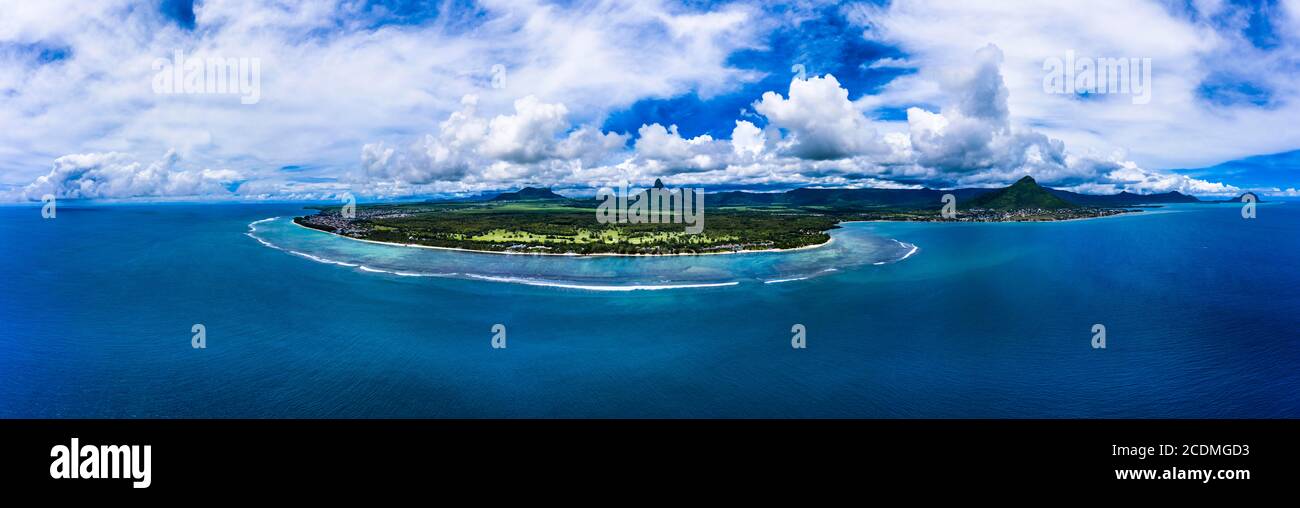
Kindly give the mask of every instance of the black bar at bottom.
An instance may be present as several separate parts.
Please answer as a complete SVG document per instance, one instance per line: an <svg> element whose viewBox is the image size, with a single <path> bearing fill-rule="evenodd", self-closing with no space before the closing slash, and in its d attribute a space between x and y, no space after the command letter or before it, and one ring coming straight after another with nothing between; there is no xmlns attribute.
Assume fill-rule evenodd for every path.
<svg viewBox="0 0 1300 508"><path fill-rule="evenodd" d="M0 445L4 449L1 481L7 489L82 490L128 494L167 491L241 490L321 488L353 490L456 489L481 484L497 490L584 482L631 486L711 484L742 479L748 484L784 488L808 488L818 484L938 487L968 484L1003 486L1041 485L1098 489L1246 490L1287 485L1296 477L1296 420L921 420L690 420L552 420L530 421L472 420L0 420ZM79 457L78 478L70 478L72 440L76 438L80 456L121 444L142 458L142 446L149 445L148 488L133 488L145 475L122 471L117 479L80 478L86 457ZM59 467L60 446L66 447L67 467ZM120 460L125 453L119 448L104 455ZM103 476L112 475L102 456Z"/></svg>

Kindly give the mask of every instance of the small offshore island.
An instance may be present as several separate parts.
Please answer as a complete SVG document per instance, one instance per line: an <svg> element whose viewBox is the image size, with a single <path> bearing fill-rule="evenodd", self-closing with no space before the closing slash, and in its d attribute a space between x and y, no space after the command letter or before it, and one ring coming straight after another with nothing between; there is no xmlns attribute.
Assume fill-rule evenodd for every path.
<svg viewBox="0 0 1300 508"><path fill-rule="evenodd" d="M598 223L596 213L598 200L567 198L547 189L527 188L483 200L359 205L352 219L342 217L342 207L319 207L317 214L294 218L295 224L355 239L393 244L489 252L564 255L690 255L797 249L819 246L831 241L828 232L844 221L1006 222L1058 221L1103 217L1139 211L1130 207L1163 203L1200 202L1197 198L1175 192L1153 195L1087 195L1041 187L1028 175L1009 187L946 190L920 189L797 189L781 193L727 192L706 195L706 226L701 234L686 234L681 223ZM946 193L956 198L956 215L947 219L941 213Z"/></svg>

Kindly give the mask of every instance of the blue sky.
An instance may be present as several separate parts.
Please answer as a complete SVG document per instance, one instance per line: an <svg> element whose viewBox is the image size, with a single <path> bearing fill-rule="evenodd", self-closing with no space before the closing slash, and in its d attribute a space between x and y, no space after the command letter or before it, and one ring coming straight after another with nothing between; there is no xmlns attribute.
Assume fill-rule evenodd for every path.
<svg viewBox="0 0 1300 508"><path fill-rule="evenodd" d="M693 92L666 99L654 98L638 101L629 108L612 113L603 125L604 129L632 133L645 123L678 124L681 135L692 137L705 134L718 138L728 137L734 125L733 120L740 112L749 110L751 103L765 91L783 89L795 73L794 66L802 64L805 76L834 74L853 99L874 92L897 76L910 72L904 68L868 68L870 63L886 58L900 58L904 56L900 49L862 38L862 27L850 23L835 5L828 5L812 10L813 17L800 23L780 26L766 36L762 47L736 51L727 61L728 65L763 73L761 79L741 84L732 92L705 99ZM785 6L766 6L767 15L777 16L789 9ZM897 108L872 113L897 119L902 111ZM751 114L745 116L762 128L764 122L762 117Z"/></svg>
<svg viewBox="0 0 1300 508"><path fill-rule="evenodd" d="M783 189L797 187L950 187L1003 185L1029 173L1045 184L1086 192L1168 192L1226 195L1247 191L1296 196L1300 130L1291 127L1300 112L1300 0L1101 1L1079 6L1045 2L953 2L921 0L881 2L467 1L318 1L184 0L80 2L0 0L0 123L16 127L0 130L0 201L38 200L43 194L93 199L323 199L347 193L374 198L469 194L538 184L581 192L626 180L643 185L656 179L717 189ZM1046 61L1066 57L1150 59L1152 72L1147 103L1132 93L1054 93L1044 84ZM167 93L157 81L178 52L201 67L227 57L256 63L255 95L205 89Z"/></svg>

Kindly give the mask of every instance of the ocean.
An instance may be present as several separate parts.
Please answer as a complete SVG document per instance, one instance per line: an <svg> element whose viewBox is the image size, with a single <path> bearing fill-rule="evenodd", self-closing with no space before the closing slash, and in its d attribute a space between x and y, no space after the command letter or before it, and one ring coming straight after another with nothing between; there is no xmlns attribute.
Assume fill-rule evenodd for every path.
<svg viewBox="0 0 1300 508"><path fill-rule="evenodd" d="M1261 203L1256 220L1242 220L1237 204L1174 205L1125 216L1056 223L939 224L931 223L850 223L833 232L830 246L794 252L658 258L583 258L470 253L370 244L296 227L288 219L310 212L300 204L61 204L56 219L41 219L39 206L0 206L0 418L266 417L702 417L1033 418L1300 417L1300 203ZM196 323L206 332L206 349L191 347ZM796 324L805 331L806 349L790 347ZM1095 324L1105 327L1106 348L1093 348ZM504 326L506 348L492 348L496 325Z"/></svg>

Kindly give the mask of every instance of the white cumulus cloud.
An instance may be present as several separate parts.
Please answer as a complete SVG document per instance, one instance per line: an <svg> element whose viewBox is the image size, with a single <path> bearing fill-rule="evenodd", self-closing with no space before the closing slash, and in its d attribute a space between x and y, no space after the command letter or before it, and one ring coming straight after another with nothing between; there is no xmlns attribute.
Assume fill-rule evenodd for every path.
<svg viewBox="0 0 1300 508"><path fill-rule="evenodd" d="M791 82L787 99L775 92L765 92L753 108L767 119L770 126L786 131L785 149L791 154L801 158L819 160L838 159L868 153L878 148L876 133L870 123L848 98L848 92L832 74L804 79L796 79Z"/></svg>
<svg viewBox="0 0 1300 508"><path fill-rule="evenodd" d="M119 199L137 197L202 197L229 193L228 186L240 180L241 176L238 172L227 169L182 170L176 167L179 158L174 151L169 151L162 159L147 163L138 162L125 154L115 152L75 154L63 156L56 159L51 170L22 189L22 199L37 200L48 194L67 199Z"/></svg>

